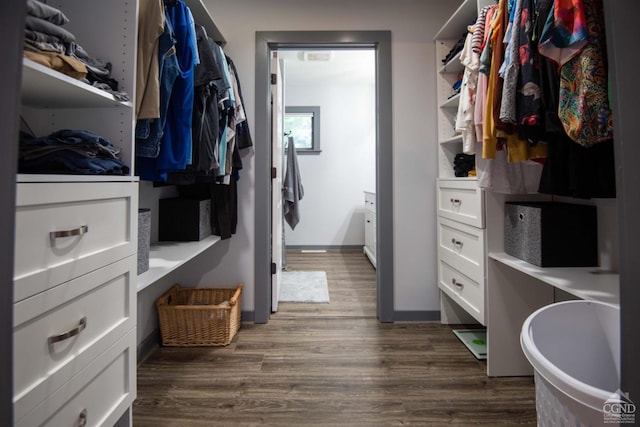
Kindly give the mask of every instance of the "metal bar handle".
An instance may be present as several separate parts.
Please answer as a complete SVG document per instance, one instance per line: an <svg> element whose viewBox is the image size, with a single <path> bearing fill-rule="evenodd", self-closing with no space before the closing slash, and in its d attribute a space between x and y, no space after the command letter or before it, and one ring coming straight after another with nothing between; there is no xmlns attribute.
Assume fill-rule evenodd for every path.
<svg viewBox="0 0 640 427"><path fill-rule="evenodd" d="M459 248L461 248L463 246L463 242L455 239L456 238L452 238L451 240L452 244Z"/></svg>
<svg viewBox="0 0 640 427"><path fill-rule="evenodd" d="M88 232L88 225L83 225L75 229L56 231L50 232L50 239L53 240L59 238L75 236L82 236Z"/></svg>
<svg viewBox="0 0 640 427"><path fill-rule="evenodd" d="M464 284L459 282L454 278L452 280L452 284L458 288L458 289L462 290L464 288Z"/></svg>
<svg viewBox="0 0 640 427"><path fill-rule="evenodd" d="M52 336L48 337L49 344L53 344L67 339L77 335L86 328L87 322L86 316L79 320L78 326L68 331Z"/></svg>
<svg viewBox="0 0 640 427"><path fill-rule="evenodd" d="M79 416L78 427L86 427L87 423L87 410L85 409L83 409Z"/></svg>
<svg viewBox="0 0 640 427"><path fill-rule="evenodd" d="M456 206L460 206L462 202L462 200L458 199L451 198L450 200L452 204Z"/></svg>

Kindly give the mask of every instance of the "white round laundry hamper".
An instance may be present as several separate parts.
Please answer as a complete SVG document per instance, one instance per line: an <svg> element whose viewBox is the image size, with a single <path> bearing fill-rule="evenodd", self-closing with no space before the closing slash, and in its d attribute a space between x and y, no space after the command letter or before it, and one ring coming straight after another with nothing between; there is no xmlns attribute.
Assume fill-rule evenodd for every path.
<svg viewBox="0 0 640 427"><path fill-rule="evenodd" d="M523 324L520 339L523 353L534 368L538 427L551 427L614 426L619 424L614 414L605 411L607 401L611 402L619 392L620 374L620 311L618 306L600 302L579 300L562 302L543 307L531 314Z"/></svg>

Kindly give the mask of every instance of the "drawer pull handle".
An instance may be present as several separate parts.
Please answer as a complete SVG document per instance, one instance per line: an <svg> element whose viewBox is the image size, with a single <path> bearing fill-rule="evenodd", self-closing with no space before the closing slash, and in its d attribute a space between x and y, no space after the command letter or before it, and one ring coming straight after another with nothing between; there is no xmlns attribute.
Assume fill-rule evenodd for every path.
<svg viewBox="0 0 640 427"><path fill-rule="evenodd" d="M86 316L79 320L78 326L68 331L52 336L48 338L49 344L53 344L67 339L77 335L86 328L87 322Z"/></svg>
<svg viewBox="0 0 640 427"><path fill-rule="evenodd" d="M463 242L455 239L456 238L452 238L451 240L452 244L459 248L461 248L463 246Z"/></svg>
<svg viewBox="0 0 640 427"><path fill-rule="evenodd" d="M87 410L85 409L83 409L79 416L78 427L86 427L87 423Z"/></svg>
<svg viewBox="0 0 640 427"><path fill-rule="evenodd" d="M75 229L50 232L50 239L53 240L59 238L75 236L82 236L88 232L88 225L83 225Z"/></svg>
<svg viewBox="0 0 640 427"><path fill-rule="evenodd" d="M452 204L456 206L460 206L462 204L462 200L458 199L451 198L450 200Z"/></svg>
<svg viewBox="0 0 640 427"><path fill-rule="evenodd" d="M459 282L454 278L452 280L452 284L458 288L460 290L462 290L464 288L464 284Z"/></svg>

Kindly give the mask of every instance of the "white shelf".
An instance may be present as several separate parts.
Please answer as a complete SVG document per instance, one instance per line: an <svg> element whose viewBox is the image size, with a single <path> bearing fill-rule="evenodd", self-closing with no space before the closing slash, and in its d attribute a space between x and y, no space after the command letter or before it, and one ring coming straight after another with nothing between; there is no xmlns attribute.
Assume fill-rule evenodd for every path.
<svg viewBox="0 0 640 427"><path fill-rule="evenodd" d="M222 34L216 25L208 10L203 3L202 0L185 0L185 2L188 6L194 18L195 23L201 25L205 28L207 35L213 39L217 43L222 46L224 46L226 42Z"/></svg>
<svg viewBox="0 0 640 427"><path fill-rule="evenodd" d="M472 25L477 15L477 4L476 0L465 0L438 32L434 38L436 40L442 40L453 39L457 40L462 37L464 30L468 25Z"/></svg>
<svg viewBox="0 0 640 427"><path fill-rule="evenodd" d="M462 64L460 60L462 52L463 51L459 51L458 53L445 64L442 67L439 71L440 74L458 74L463 72L465 67Z"/></svg>
<svg viewBox="0 0 640 427"><path fill-rule="evenodd" d="M434 40L457 40L462 37L464 29L468 26L474 24L480 8L489 4L495 4L496 0L464 0L460 6L438 32L434 38Z"/></svg>
<svg viewBox="0 0 640 427"><path fill-rule="evenodd" d="M138 182L140 177L127 175L73 175L51 174L18 174L16 181L18 183L32 183L73 182Z"/></svg>
<svg viewBox="0 0 640 427"><path fill-rule="evenodd" d="M457 93L441 103L440 108L458 108L460 99L460 93Z"/></svg>
<svg viewBox="0 0 640 427"><path fill-rule="evenodd" d="M462 143L462 135L455 135L450 137L439 141L439 143L443 145L448 144L453 144Z"/></svg>
<svg viewBox="0 0 640 427"><path fill-rule="evenodd" d="M62 109L69 108L102 108L107 107L132 108L132 102L120 102L110 93L99 89L28 59L23 57L22 90L22 103L27 106L39 108L58 108Z"/></svg>
<svg viewBox="0 0 640 427"><path fill-rule="evenodd" d="M602 270L597 267L578 267L544 268L536 266L504 253L489 253L489 257L496 261L508 266L577 297L586 300L597 301L619 305L619 274Z"/></svg>
<svg viewBox="0 0 640 427"><path fill-rule="evenodd" d="M159 242L151 246L149 256L149 269L145 272L137 276L137 291L139 292L184 264L221 240L219 236L210 236L202 240L194 242Z"/></svg>

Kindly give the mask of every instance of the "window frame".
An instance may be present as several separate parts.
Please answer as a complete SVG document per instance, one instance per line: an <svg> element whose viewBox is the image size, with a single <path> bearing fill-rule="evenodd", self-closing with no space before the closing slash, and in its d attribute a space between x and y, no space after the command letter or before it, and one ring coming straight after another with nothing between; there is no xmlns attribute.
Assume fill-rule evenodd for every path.
<svg viewBox="0 0 640 427"><path fill-rule="evenodd" d="M320 106L285 106L285 121L287 114L310 114L312 117L312 130L311 128L312 135L311 148L304 148L296 147L296 154L319 154L323 151L321 150L320 127ZM285 125L285 136L287 131L288 131ZM288 149L288 145L285 150L285 153Z"/></svg>

